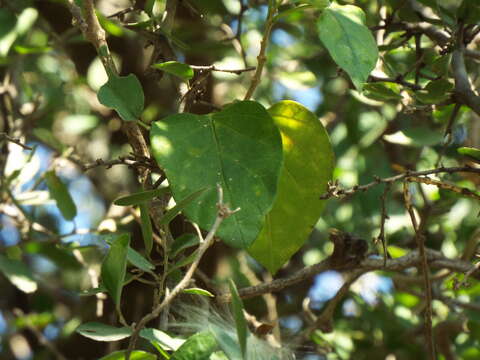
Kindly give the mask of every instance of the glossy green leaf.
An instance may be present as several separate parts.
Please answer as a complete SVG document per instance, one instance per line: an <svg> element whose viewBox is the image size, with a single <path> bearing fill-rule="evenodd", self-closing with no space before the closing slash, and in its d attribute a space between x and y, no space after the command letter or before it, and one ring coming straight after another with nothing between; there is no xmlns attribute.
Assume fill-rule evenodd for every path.
<svg viewBox="0 0 480 360"><path fill-rule="evenodd" d="M122 119L126 121L136 121L140 116L144 107L144 95L142 87L138 79L134 74L130 74L124 77L111 74L107 82L98 90L98 99L100 103L117 111L117 112Z"/></svg>
<svg viewBox="0 0 480 360"><path fill-rule="evenodd" d="M188 338L182 346L176 351L171 356L170 360L203 360L208 359L209 356L219 348L216 341L214 335L209 332L202 332L194 335Z"/></svg>
<svg viewBox="0 0 480 360"><path fill-rule="evenodd" d="M149 201L166 193L170 190L167 186L164 188L160 188L152 190L145 191L139 192L126 196L121 197L115 200L114 204L118 206L126 206L137 205Z"/></svg>
<svg viewBox="0 0 480 360"><path fill-rule="evenodd" d="M139 350L133 350L130 354L129 360L157 360L157 356L151 353ZM125 350L120 350L122 351L117 351L110 354L99 359L100 360L125 360L127 351Z"/></svg>
<svg viewBox="0 0 480 360"><path fill-rule="evenodd" d="M457 149L457 152L462 155L467 156L471 158L477 162L480 161L480 149L475 148L471 147L461 147Z"/></svg>
<svg viewBox="0 0 480 360"><path fill-rule="evenodd" d="M146 259L139 253L135 250L130 247L128 247L127 252L127 260L133 265L142 270L146 272L150 272L155 269L155 266Z"/></svg>
<svg viewBox="0 0 480 360"><path fill-rule="evenodd" d="M247 247L254 241L263 225L264 217L271 207L276 195L278 178L282 163L282 151L280 134L271 117L261 104L251 101L243 101L232 104L219 112L205 115L183 114L173 115L153 124L151 132L151 142L154 156L165 171L174 197L178 201L201 189L208 188L197 200L185 208L184 213L187 217L206 230L210 229L217 215L216 204L218 200L216 185L220 184L223 189L225 202L233 209L240 207L241 210L226 219L222 224L217 234L226 243L233 246L243 248Z"/></svg>
<svg viewBox="0 0 480 360"><path fill-rule="evenodd" d="M130 234L123 234L118 236L115 240L113 240L109 251L102 264L101 273L102 282L108 291L118 309L120 303L121 295L126 271L127 259L127 255L130 239Z"/></svg>
<svg viewBox="0 0 480 360"><path fill-rule="evenodd" d="M45 180L51 196L55 201L57 206L62 214L63 217L67 220L71 220L75 217L77 213L77 209L69 192L67 187L56 174L55 171L52 170L45 173Z"/></svg>
<svg viewBox="0 0 480 360"><path fill-rule="evenodd" d="M131 328L127 327L123 327L119 328L109 325L101 323L95 322L89 322L81 325L77 327L76 332L88 338L98 341L116 341L121 340L130 336L132 332Z"/></svg>
<svg viewBox="0 0 480 360"><path fill-rule="evenodd" d="M20 290L26 293L31 293L36 291L38 287L37 283L33 276L33 274L27 266L18 260L10 259L0 254L0 270L7 278L10 282Z"/></svg>
<svg viewBox="0 0 480 360"><path fill-rule="evenodd" d="M327 184L331 178L334 164L334 153L327 133L317 117L302 105L292 101L282 101L272 106L269 111L282 134L284 159L284 165L280 176L278 194L272 209L267 215L264 226L259 236L248 250L251 255L271 272L274 273L304 244L319 218L323 209L325 201L318 199L326 190Z"/></svg>
<svg viewBox="0 0 480 360"><path fill-rule="evenodd" d="M172 337L166 333L160 330L152 328L146 328L141 330L140 336L152 342L158 343L163 349L171 351L176 351L185 341L184 339L176 338Z"/></svg>
<svg viewBox="0 0 480 360"><path fill-rule="evenodd" d="M145 247L147 255L149 255L153 247L153 236L152 225L149 213L149 203L142 203L139 205L140 211L141 229Z"/></svg>
<svg viewBox="0 0 480 360"><path fill-rule="evenodd" d="M170 74L178 77L186 81L194 77L194 71L189 65L175 61L169 61L167 62L159 63L152 65L153 68L161 70Z"/></svg>
<svg viewBox="0 0 480 360"><path fill-rule="evenodd" d="M197 235L187 233L180 236L175 239L172 244L170 248L170 256L171 258L175 258L179 253L188 248L199 244L199 239Z"/></svg>
<svg viewBox="0 0 480 360"><path fill-rule="evenodd" d="M231 295L232 302L231 303L235 322L238 341L242 354L242 358L245 358L247 342L248 333L248 329L246 320L244 314L244 307L235 284L233 280L229 278L229 287Z"/></svg>
<svg viewBox="0 0 480 360"><path fill-rule="evenodd" d="M207 189L205 188L194 192L178 202L174 207L167 211L164 215L159 221L159 225L164 225L168 224L182 211L190 204L203 194Z"/></svg>
<svg viewBox="0 0 480 360"><path fill-rule="evenodd" d="M320 39L327 49L335 62L344 70L348 73L356 88L361 91L364 83L375 66L378 58L378 51L375 39L365 23L365 14L361 8L351 5L340 5L332 3L329 7L325 8L318 19L317 24Z"/></svg>
<svg viewBox="0 0 480 360"><path fill-rule="evenodd" d="M189 294L199 295L208 297L212 297L216 296L214 295L210 292L207 290L199 288L191 288L187 289L184 289L183 292Z"/></svg>

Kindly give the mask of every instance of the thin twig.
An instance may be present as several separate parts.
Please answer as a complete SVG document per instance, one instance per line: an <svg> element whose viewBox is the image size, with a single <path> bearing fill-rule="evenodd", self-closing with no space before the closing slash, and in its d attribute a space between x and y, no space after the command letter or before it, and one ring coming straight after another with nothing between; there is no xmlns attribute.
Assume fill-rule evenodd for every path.
<svg viewBox="0 0 480 360"><path fill-rule="evenodd" d="M415 250L402 257L392 259L388 259L384 267L384 260L379 258L368 258L364 260L359 264L354 263L346 265L334 266L328 258L316 264L301 269L287 277L276 279L270 282L254 286L239 289L239 293L242 298L249 298L272 292L277 292L285 288L306 280L325 271L335 270L339 271L360 270L364 273L375 270L394 271L401 271L418 265L421 260L418 250ZM440 252L426 248L426 256L432 267L439 268L445 268L459 272L466 272L474 267L468 262L457 259L448 259ZM218 302L229 302L231 298L230 293L224 293L216 298Z"/></svg>
<svg viewBox="0 0 480 360"><path fill-rule="evenodd" d="M155 307L152 312L144 316L134 328L129 344L127 353L130 354L134 348L140 332L148 322L158 317L163 310L187 287L205 252L215 241L215 235L223 220L241 209L230 210L223 202L223 189L218 185L218 194L219 200L217 204L218 212L217 216L211 229L196 251L196 258L187 271L182 279L174 288L170 293L166 295L162 302Z"/></svg>
<svg viewBox="0 0 480 360"><path fill-rule="evenodd" d="M411 195L408 188L408 182L404 182L403 186L403 190L405 205L411 219L412 225L415 232L415 238L419 252L420 261L420 268L424 278L424 294L426 303L425 307L424 324L425 337L430 360L436 360L432 324L432 293L429 272L428 262L425 247L425 238L418 224L411 200Z"/></svg>
<svg viewBox="0 0 480 360"><path fill-rule="evenodd" d="M264 34L261 43L260 51L257 57L258 64L250 85L245 96L244 100L249 100L252 96L260 82L263 70L265 64L267 59L265 54L270 35L274 22L274 16L276 12L277 8L276 4L276 0L269 0L268 12L266 21Z"/></svg>
<svg viewBox="0 0 480 360"><path fill-rule="evenodd" d="M387 257L388 257L387 247L385 235L385 223L387 219L389 219L386 209L386 202L388 193L390 189L390 182L385 185L384 191L381 197L381 203L382 207L381 210L380 233L374 241L376 242L381 241L383 249L384 261L384 266L386 266Z"/></svg>
<svg viewBox="0 0 480 360"><path fill-rule="evenodd" d="M383 178L375 177L375 181L362 185L357 185L349 189L342 189L337 187L339 186L335 184L330 184L327 192L321 195L319 199L328 199L332 197L343 198L354 194L358 192L364 192L381 183L391 183L402 180L408 177L412 177L429 175L443 173L453 174L454 173L475 173L480 174L480 168L477 168L469 166L465 166L461 167L440 167L432 169L419 171L409 171L387 178Z"/></svg>
<svg viewBox="0 0 480 360"><path fill-rule="evenodd" d="M19 140L21 139L14 138L3 132L0 132L0 138L4 138L4 139L17 145L23 148L23 149L32 151L33 149L33 148L24 144Z"/></svg>
<svg viewBox="0 0 480 360"><path fill-rule="evenodd" d="M427 176L419 177L411 176L404 179L408 182L424 183L424 184L437 186L439 188L446 190L452 191L463 196L470 197L477 200L480 200L480 195L467 188L461 187L451 184L432 179Z"/></svg>

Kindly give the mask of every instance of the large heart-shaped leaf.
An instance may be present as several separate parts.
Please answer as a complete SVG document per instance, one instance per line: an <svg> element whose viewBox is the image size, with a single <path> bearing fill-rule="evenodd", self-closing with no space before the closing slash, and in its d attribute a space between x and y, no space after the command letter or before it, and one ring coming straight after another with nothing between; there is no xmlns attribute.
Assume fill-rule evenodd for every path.
<svg viewBox="0 0 480 360"><path fill-rule="evenodd" d="M316 116L303 106L293 101L282 101L272 106L269 111L280 130L282 135L284 159L284 164L280 177L277 197L272 209L266 217L265 224L259 236L248 250L250 254L267 268L270 272L274 273L304 244L317 221L323 209L325 201L318 198L326 191L327 182L331 179L334 161L334 154L326 131Z"/></svg>
<svg viewBox="0 0 480 360"><path fill-rule="evenodd" d="M142 87L138 79L134 74L130 74L124 77L111 74L107 82L98 90L98 99L100 103L117 111L117 112L122 119L126 121L136 121L140 116L144 107L144 95Z"/></svg>
<svg viewBox="0 0 480 360"><path fill-rule="evenodd" d="M364 83L375 66L378 58L378 48L371 32L365 24L365 15L362 9L356 6L350 5L343 6L333 3L324 10L318 20L317 25L320 39L327 49L335 62L348 73L356 88L361 91Z"/></svg>
<svg viewBox="0 0 480 360"><path fill-rule="evenodd" d="M233 209L240 206L240 210L225 220L217 233L227 244L242 248L248 247L255 239L261 230L266 213L270 210L276 194L278 178L282 164L282 147L280 134L268 112L258 103L251 101L244 101L230 105L220 112L205 115L183 114L173 115L153 124L151 132L151 142L155 158L165 171L175 200L180 201L196 191L206 188L205 192L183 210L186 216L206 230L210 229L215 219L217 212L216 204L218 200L216 185L220 184L224 192L224 200Z"/></svg>

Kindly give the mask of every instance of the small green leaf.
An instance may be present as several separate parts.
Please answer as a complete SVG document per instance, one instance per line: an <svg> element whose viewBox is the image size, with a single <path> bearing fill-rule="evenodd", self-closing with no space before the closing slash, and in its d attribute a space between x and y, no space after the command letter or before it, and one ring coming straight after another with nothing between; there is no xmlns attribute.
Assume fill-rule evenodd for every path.
<svg viewBox="0 0 480 360"><path fill-rule="evenodd" d="M159 221L159 225L165 225L169 223L183 210L190 204L194 201L208 189L204 188L203 188L189 195L177 203L174 207L167 211L164 215Z"/></svg>
<svg viewBox="0 0 480 360"><path fill-rule="evenodd" d="M149 201L166 193L170 190L167 186L163 188L160 188L152 190L144 191L135 193L127 196L121 197L115 200L114 204L118 206L126 206L137 205Z"/></svg>
<svg viewBox="0 0 480 360"><path fill-rule="evenodd" d="M145 247L147 255L149 255L153 247L153 238L152 225L149 213L149 207L148 203L141 203L139 206L140 209L141 227Z"/></svg>
<svg viewBox="0 0 480 360"><path fill-rule="evenodd" d="M170 256L171 258L175 258L179 253L188 248L199 244L199 237L193 234L183 234L175 239L172 244L170 248Z"/></svg>
<svg viewBox="0 0 480 360"><path fill-rule="evenodd" d="M57 206L62 214L63 217L67 220L72 220L77 214L77 209L69 192L67 187L60 179L53 170L45 172L45 180L50 193L52 197L56 202Z"/></svg>
<svg viewBox="0 0 480 360"><path fill-rule="evenodd" d="M135 250L130 247L128 247L127 254L127 260L133 265L142 270L146 272L150 272L155 269L155 266L152 264L139 253Z"/></svg>
<svg viewBox="0 0 480 360"><path fill-rule="evenodd" d="M126 121L136 121L140 116L144 107L144 95L142 87L137 77L133 74L123 77L111 74L107 82L100 89L97 96L100 103L117 111L117 112L122 119Z"/></svg>
<svg viewBox="0 0 480 360"><path fill-rule="evenodd" d="M271 211L267 214L263 228L258 237L248 251L251 255L271 272L275 273L304 244L318 220L324 207L325 201L318 198L326 191L327 183L331 179L334 163L334 153L327 133L317 117L302 105L292 101L282 101L272 106L269 111L281 132L283 143L284 164L280 176L278 193Z"/></svg>
<svg viewBox="0 0 480 360"><path fill-rule="evenodd" d="M461 147L457 149L457 152L462 155L467 156L472 159L476 161L476 162L480 161L480 149L475 148L471 147Z"/></svg>
<svg viewBox="0 0 480 360"><path fill-rule="evenodd" d="M95 322L89 322L81 325L77 327L76 332L88 338L98 341L116 341L121 340L130 336L132 332L131 328L127 327L123 327L119 328L109 325L101 323Z"/></svg>
<svg viewBox="0 0 480 360"><path fill-rule="evenodd" d="M233 280L229 278L229 287L232 298L232 308L236 326L238 340L243 358L245 358L247 342L248 330L247 323L243 312L244 310L243 304L235 284Z"/></svg>
<svg viewBox="0 0 480 360"><path fill-rule="evenodd" d="M33 276L33 274L27 266L21 262L17 260L10 259L0 254L0 270L7 278L10 282L20 290L26 293L31 293L36 291L38 287L36 282Z"/></svg>
<svg viewBox="0 0 480 360"><path fill-rule="evenodd" d="M170 116L153 124L150 134L153 154L166 173L175 200L178 201L201 189L208 188L203 194L184 209L183 214L202 228L207 230L211 228L216 218L218 197L216 187L219 183L224 192L224 201L233 209L240 207L240 211L225 219L216 234L231 246L246 248L254 241L263 225L265 215L270 209L275 198L282 159L281 136L271 117L261 104L251 101L243 101L232 104L221 111L210 114L200 115L183 113Z"/></svg>
<svg viewBox="0 0 480 360"><path fill-rule="evenodd" d="M332 3L329 7L325 8L319 18L317 24L320 39L327 49L335 62L344 70L348 73L358 91L362 90L363 84L367 79L370 73L375 67L378 57L378 50L375 39L365 23L365 15L362 9L356 6L350 5L340 5Z"/></svg>
<svg viewBox="0 0 480 360"><path fill-rule="evenodd" d="M453 88L454 85L449 81L445 79L440 79L429 82L426 86L424 90L416 91L414 96L421 102L427 104L435 104L447 100L450 96L450 92Z"/></svg>
<svg viewBox="0 0 480 360"><path fill-rule="evenodd" d="M169 61L167 62L159 63L152 65L153 68L161 70L170 74L178 77L186 81L191 79L194 75L194 71L189 65L175 61Z"/></svg>
<svg viewBox="0 0 480 360"><path fill-rule="evenodd" d="M141 330L140 336L152 342L158 343L163 349L171 351L176 351L186 340L178 338L173 338L166 333L160 330L152 328L146 328Z"/></svg>
<svg viewBox="0 0 480 360"><path fill-rule="evenodd" d="M400 88L397 84L385 82L376 82L374 83L368 83L364 85L364 95L370 98L378 101L382 101L401 100L402 96L400 93Z"/></svg>
<svg viewBox="0 0 480 360"><path fill-rule="evenodd" d="M202 332L194 335L188 338L182 346L176 351L171 356L170 360L206 360L214 352L219 348L216 341L214 335L209 332Z"/></svg>
<svg viewBox="0 0 480 360"><path fill-rule="evenodd" d="M135 350L130 353L130 355L129 359L132 360L156 360L157 356L153 354L143 351L139 350ZM117 351L110 354L99 359L100 360L125 360L126 356L127 350L120 350L122 351Z"/></svg>
<svg viewBox="0 0 480 360"><path fill-rule="evenodd" d="M191 288L187 289L184 289L183 292L188 294L192 294L204 296L211 297L215 297L215 295L208 291L204 289L198 288Z"/></svg>
<svg viewBox="0 0 480 360"><path fill-rule="evenodd" d="M127 255L130 239L130 234L123 234L118 236L113 240L109 251L102 264L101 275L103 285L105 286L117 307L118 309L120 306L120 302L123 284L125 278L127 259Z"/></svg>
<svg viewBox="0 0 480 360"><path fill-rule="evenodd" d="M175 270L190 264L196 259L197 255L197 251L194 251L194 252L187 256L181 259L175 263L169 268L168 273L170 273Z"/></svg>

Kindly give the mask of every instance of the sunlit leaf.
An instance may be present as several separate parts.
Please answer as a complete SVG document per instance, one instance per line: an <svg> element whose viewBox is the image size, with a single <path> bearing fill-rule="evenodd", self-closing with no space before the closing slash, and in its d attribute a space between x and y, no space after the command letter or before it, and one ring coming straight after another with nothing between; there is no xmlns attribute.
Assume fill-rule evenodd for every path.
<svg viewBox="0 0 480 360"><path fill-rule="evenodd" d="M332 3L329 7L325 8L318 19L317 26L320 38L335 62L348 73L356 88L361 91L364 83L375 66L378 58L378 51L375 39L365 23L365 15L362 9L356 6L350 5L340 5Z"/></svg>
<svg viewBox="0 0 480 360"><path fill-rule="evenodd" d="M209 297L214 297L214 295L210 292L204 289L198 288L190 288L182 290L184 293L191 294L199 295Z"/></svg>
<svg viewBox="0 0 480 360"><path fill-rule="evenodd" d="M212 353L218 349L218 346L214 336L209 332L202 332L194 335L188 338L182 346L176 351L171 356L170 360L202 360L207 359Z"/></svg>
<svg viewBox="0 0 480 360"><path fill-rule="evenodd" d="M194 73L193 69L189 65L175 61L169 61L167 62L159 63L152 65L152 67L163 71L176 76L184 80L188 80L194 77Z"/></svg>
<svg viewBox="0 0 480 360"><path fill-rule="evenodd" d="M149 201L166 193L170 190L167 186L166 188L161 188L139 192L125 196L119 198L114 201L114 204L118 206L126 206L137 205L147 201Z"/></svg>
<svg viewBox="0 0 480 360"><path fill-rule="evenodd" d="M264 226L259 236L248 250L251 255L271 272L274 273L304 244L320 216L324 206L325 201L318 199L326 190L327 182L331 179L334 161L334 154L327 134L317 117L300 104L292 101L282 101L272 106L269 111L280 130L282 135L284 159L284 165L280 176L278 194L272 209L266 217Z"/></svg>

